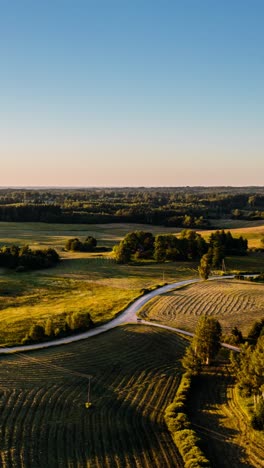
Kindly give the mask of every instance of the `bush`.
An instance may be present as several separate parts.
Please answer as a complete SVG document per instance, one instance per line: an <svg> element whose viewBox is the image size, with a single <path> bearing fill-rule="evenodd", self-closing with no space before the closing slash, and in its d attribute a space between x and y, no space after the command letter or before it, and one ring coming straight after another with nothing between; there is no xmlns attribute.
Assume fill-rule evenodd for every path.
<svg viewBox="0 0 264 468"><path fill-rule="evenodd" d="M70 329L74 331L85 331L92 327L94 325L89 313L85 312L75 312L73 313L68 315L66 321Z"/></svg>
<svg viewBox="0 0 264 468"><path fill-rule="evenodd" d="M175 443L183 459L186 468L193 468L210 467L210 463L206 458L198 445L200 440L196 434L191 428L191 425L187 415L184 411L186 406L189 391L192 381L191 377L186 374L184 374L173 402L165 409L165 421Z"/></svg>

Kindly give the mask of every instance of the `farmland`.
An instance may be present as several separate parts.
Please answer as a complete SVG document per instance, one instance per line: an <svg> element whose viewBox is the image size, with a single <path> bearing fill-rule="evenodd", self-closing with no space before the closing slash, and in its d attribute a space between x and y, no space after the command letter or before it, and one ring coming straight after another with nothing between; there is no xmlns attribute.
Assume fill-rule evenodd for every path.
<svg viewBox="0 0 264 468"><path fill-rule="evenodd" d="M166 466L183 467L182 462L163 420L164 409L172 399L179 383L181 372L179 362L186 346L185 342L173 333L142 326L125 326L92 339L53 350L1 357L0 375L1 381L1 402L0 406L1 420L0 463L4 468L15 467L87 467L91 468L112 467L125 467L148 468ZM93 406L88 411L85 407L89 375L91 375L91 389L90 398Z"/></svg>
<svg viewBox="0 0 264 468"><path fill-rule="evenodd" d="M239 467L247 468L254 467L261 468L264 457L264 441L263 434L254 430L250 427L248 418L241 408L237 391L234 386L234 381L230 373L228 366L221 366L210 369L211 371L197 378L195 386L193 384L189 401L189 405L192 409L190 413L190 419L195 430L203 442L202 447L205 454L210 460L214 468L220 468Z"/></svg>
<svg viewBox="0 0 264 468"><path fill-rule="evenodd" d="M52 247L57 250L62 260L57 267L36 272L30 272L19 274L2 269L0 273L0 329L0 345L6 345L19 344L28 331L31 324L36 323L44 324L47 319L52 318L55 327L60 327L61 323L65 320L65 316L73 311L80 312L89 312L95 324L100 324L111 319L141 293L142 289L156 286L165 282L172 282L177 280L198 277L197 268L198 262L166 262L162 264L157 264L152 261L146 261L138 264L120 265L114 262L111 256L111 248L130 231L137 230L151 230L152 234L165 233L178 233L178 229L144 225L126 224L86 225L35 223L23 223L1 222L0 227L0 245L29 245L32 249ZM227 268L235 271L240 270L257 271L263 268L263 253L256 252L244 257L231 257L226 259ZM87 235L94 236L98 241L98 247L105 247L109 251L88 253L82 252L67 252L64 248L66 242L69 238L78 237L83 240ZM260 236L259 226L255 226L255 235Z"/></svg>
<svg viewBox="0 0 264 468"><path fill-rule="evenodd" d="M163 416L165 408L174 398L181 376L180 361L187 343L172 332L149 327L128 325L91 339L53 350L1 357L1 427L0 464L5 468L58 467L121 468L126 467L147 468L169 466L182 467L183 463L164 423ZM142 289L177 280L197 277L197 262L167 262L160 264L150 261L122 265L114 264L110 250L126 233L137 229L160 233L177 233L178 229L129 224L101 225L62 225L38 223L0 223L0 244L28 244L32 248L54 247L63 259L56 268L21 274L4 270L0 271L0 342L2 346L19 343L32 323L42 323L50 317L58 324L71 311L88 311L97 325L109 320L140 294ZM215 316L220 322L226 335L236 325L245 335L254 321L263 317L263 285L249 282L220 280L213 282L203 282L159 296L143 307L142 315L148 319L193 331L200 314L205 313ZM197 399L196 405L191 401L193 426L205 442L208 438L208 428L215 424L214 430L219 435L211 440L213 451L207 453L214 463L222 448L230 467L258 467L257 458L261 452L240 409L230 376L220 379L211 375L205 383L204 398L195 387L192 399ZM84 238L89 235L96 237L99 247L104 245L109 251L89 253L64 251L66 240L73 237ZM263 253L257 252L248 256L227 258L226 263L229 269L254 271L263 268ZM84 408L90 374L92 407L89 411ZM239 431L235 427L235 418L241 421ZM211 415L219 412L219 419ZM257 225L256 236L261 235ZM242 455L246 446L248 454ZM226 396L219 401L219 394Z"/></svg>
<svg viewBox="0 0 264 468"><path fill-rule="evenodd" d="M200 316L206 314L213 316L220 322L224 333L229 333L235 325L246 335L253 323L257 320L263 318L264 298L264 286L247 281L229 280L218 280L211 282L203 282L177 289L171 292L156 297L144 306L140 315L145 318L190 331L194 331L195 327Z"/></svg>
<svg viewBox="0 0 264 468"><path fill-rule="evenodd" d="M20 343L33 321L42 324L49 318L53 319L55 326L59 326L64 319L66 314L75 311L86 311L90 313L95 325L100 324L112 318L140 294L141 289L176 280L183 277L188 278L197 275L197 264L192 262L167 263L161 266L151 262L147 262L141 265L116 265L111 257L111 252L96 253L74 252L64 251L64 246L67 239L71 237L93 235L98 239L98 243L111 249L116 242L127 232L132 229L132 225L102 226L64 225L47 225L43 223L0 223L0 243L10 245L14 243L20 245L28 244L33 248L55 247L62 259L57 267L36 272L30 272L19 274L2 269L0 273L0 342L1 346Z"/></svg>

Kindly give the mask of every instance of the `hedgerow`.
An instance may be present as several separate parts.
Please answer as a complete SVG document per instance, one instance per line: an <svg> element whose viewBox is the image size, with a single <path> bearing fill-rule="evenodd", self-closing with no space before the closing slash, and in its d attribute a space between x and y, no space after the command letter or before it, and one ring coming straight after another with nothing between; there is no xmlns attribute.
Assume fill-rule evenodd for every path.
<svg viewBox="0 0 264 468"><path fill-rule="evenodd" d="M175 397L172 403L165 409L165 421L175 443L183 459L186 468L207 468L211 467L209 460L205 456L199 446L200 440L195 431L191 429L191 424L188 418L187 411L187 400L189 391L191 384L191 377L185 373L183 376Z"/></svg>

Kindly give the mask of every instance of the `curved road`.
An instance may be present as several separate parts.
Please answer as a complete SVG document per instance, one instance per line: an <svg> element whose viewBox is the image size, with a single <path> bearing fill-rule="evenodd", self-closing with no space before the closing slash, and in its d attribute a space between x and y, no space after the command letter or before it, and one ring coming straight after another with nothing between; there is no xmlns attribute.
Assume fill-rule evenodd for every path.
<svg viewBox="0 0 264 468"><path fill-rule="evenodd" d="M137 323L137 316L136 314L143 305L151 299L156 296L179 287L202 281L199 279L193 279L191 280L186 280L166 285L148 293L138 299L116 318L103 325L102 325L83 333L47 342L30 345L0 348L0 354L6 354L18 352L22 352L41 349L67 344L85 339L100 334L118 326L128 323ZM192 333L179 329L168 326L142 320L141 320L140 324L149 325L174 331L189 336L193 336L193 333ZM240 352L239 348L223 343L222 346L235 351ZM229 276L221 277L211 277L210 280L223 279L230 279L234 278L234 274Z"/></svg>

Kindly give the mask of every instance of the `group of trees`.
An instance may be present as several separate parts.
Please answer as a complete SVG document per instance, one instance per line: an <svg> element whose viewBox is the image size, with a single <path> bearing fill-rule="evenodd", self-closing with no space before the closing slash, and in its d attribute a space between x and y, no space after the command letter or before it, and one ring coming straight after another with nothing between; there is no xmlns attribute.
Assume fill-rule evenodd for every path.
<svg viewBox="0 0 264 468"><path fill-rule="evenodd" d="M153 236L153 234L149 232L139 231L128 233L120 243L114 247L114 252L117 263L127 263L133 258L134 260L143 259L153 259L159 262L163 262L167 260L173 261L180 260L192 260L199 259L202 254L207 250L207 245L202 236L191 230L184 230L178 238L173 235L161 235Z"/></svg>
<svg viewBox="0 0 264 468"><path fill-rule="evenodd" d="M209 240L208 251L202 257L200 261L199 270L199 274L203 279L207 279L209 275L212 268L219 268L225 256L240 255L246 255L248 247L248 241L241 236L238 238L233 237L230 231L224 232L226 231L222 230L211 234Z"/></svg>
<svg viewBox="0 0 264 468"><path fill-rule="evenodd" d="M258 430L264 430L264 333L258 337L255 345L251 345L247 343L241 347L241 353L232 355L232 360L239 389L242 395L247 397L252 396L254 400L254 412L251 421L253 427ZM264 327L261 328L264 332Z"/></svg>
<svg viewBox="0 0 264 468"><path fill-rule="evenodd" d="M68 313L65 317L61 318L59 323L55 324L53 320L50 318L43 324L33 324L29 331L23 339L21 344L29 344L31 343L45 341L49 339L62 337L67 336L73 333L78 333L86 331L94 326L93 320L88 312L82 312L74 312Z"/></svg>
<svg viewBox="0 0 264 468"><path fill-rule="evenodd" d="M34 250L30 249L28 245L21 247L14 245L9 246L2 246L0 249L0 266L8 268L15 269L18 271L29 270L33 270L47 268L54 266L58 263L60 259L58 254L55 249L50 248L46 249L40 249Z"/></svg>
<svg viewBox="0 0 264 468"><path fill-rule="evenodd" d="M65 245L65 249L71 251L75 251L90 252L94 251L97 245L97 240L93 237L91 236L87 236L84 242L80 241L78 238L74 238L68 239Z"/></svg>
<svg viewBox="0 0 264 468"><path fill-rule="evenodd" d="M167 260L172 261L196 260L201 259L201 276L208 277L211 267L219 267L225 255L231 255L235 253L246 254L247 248L247 241L241 237L239 239L233 238L231 232L218 231L210 236L208 244L200 234L192 230L183 230L178 237L171 234L153 236L152 232L139 231L129 232L120 243L114 247L114 255L118 263L127 263L132 260L147 259L153 259L159 262L163 262Z"/></svg>

